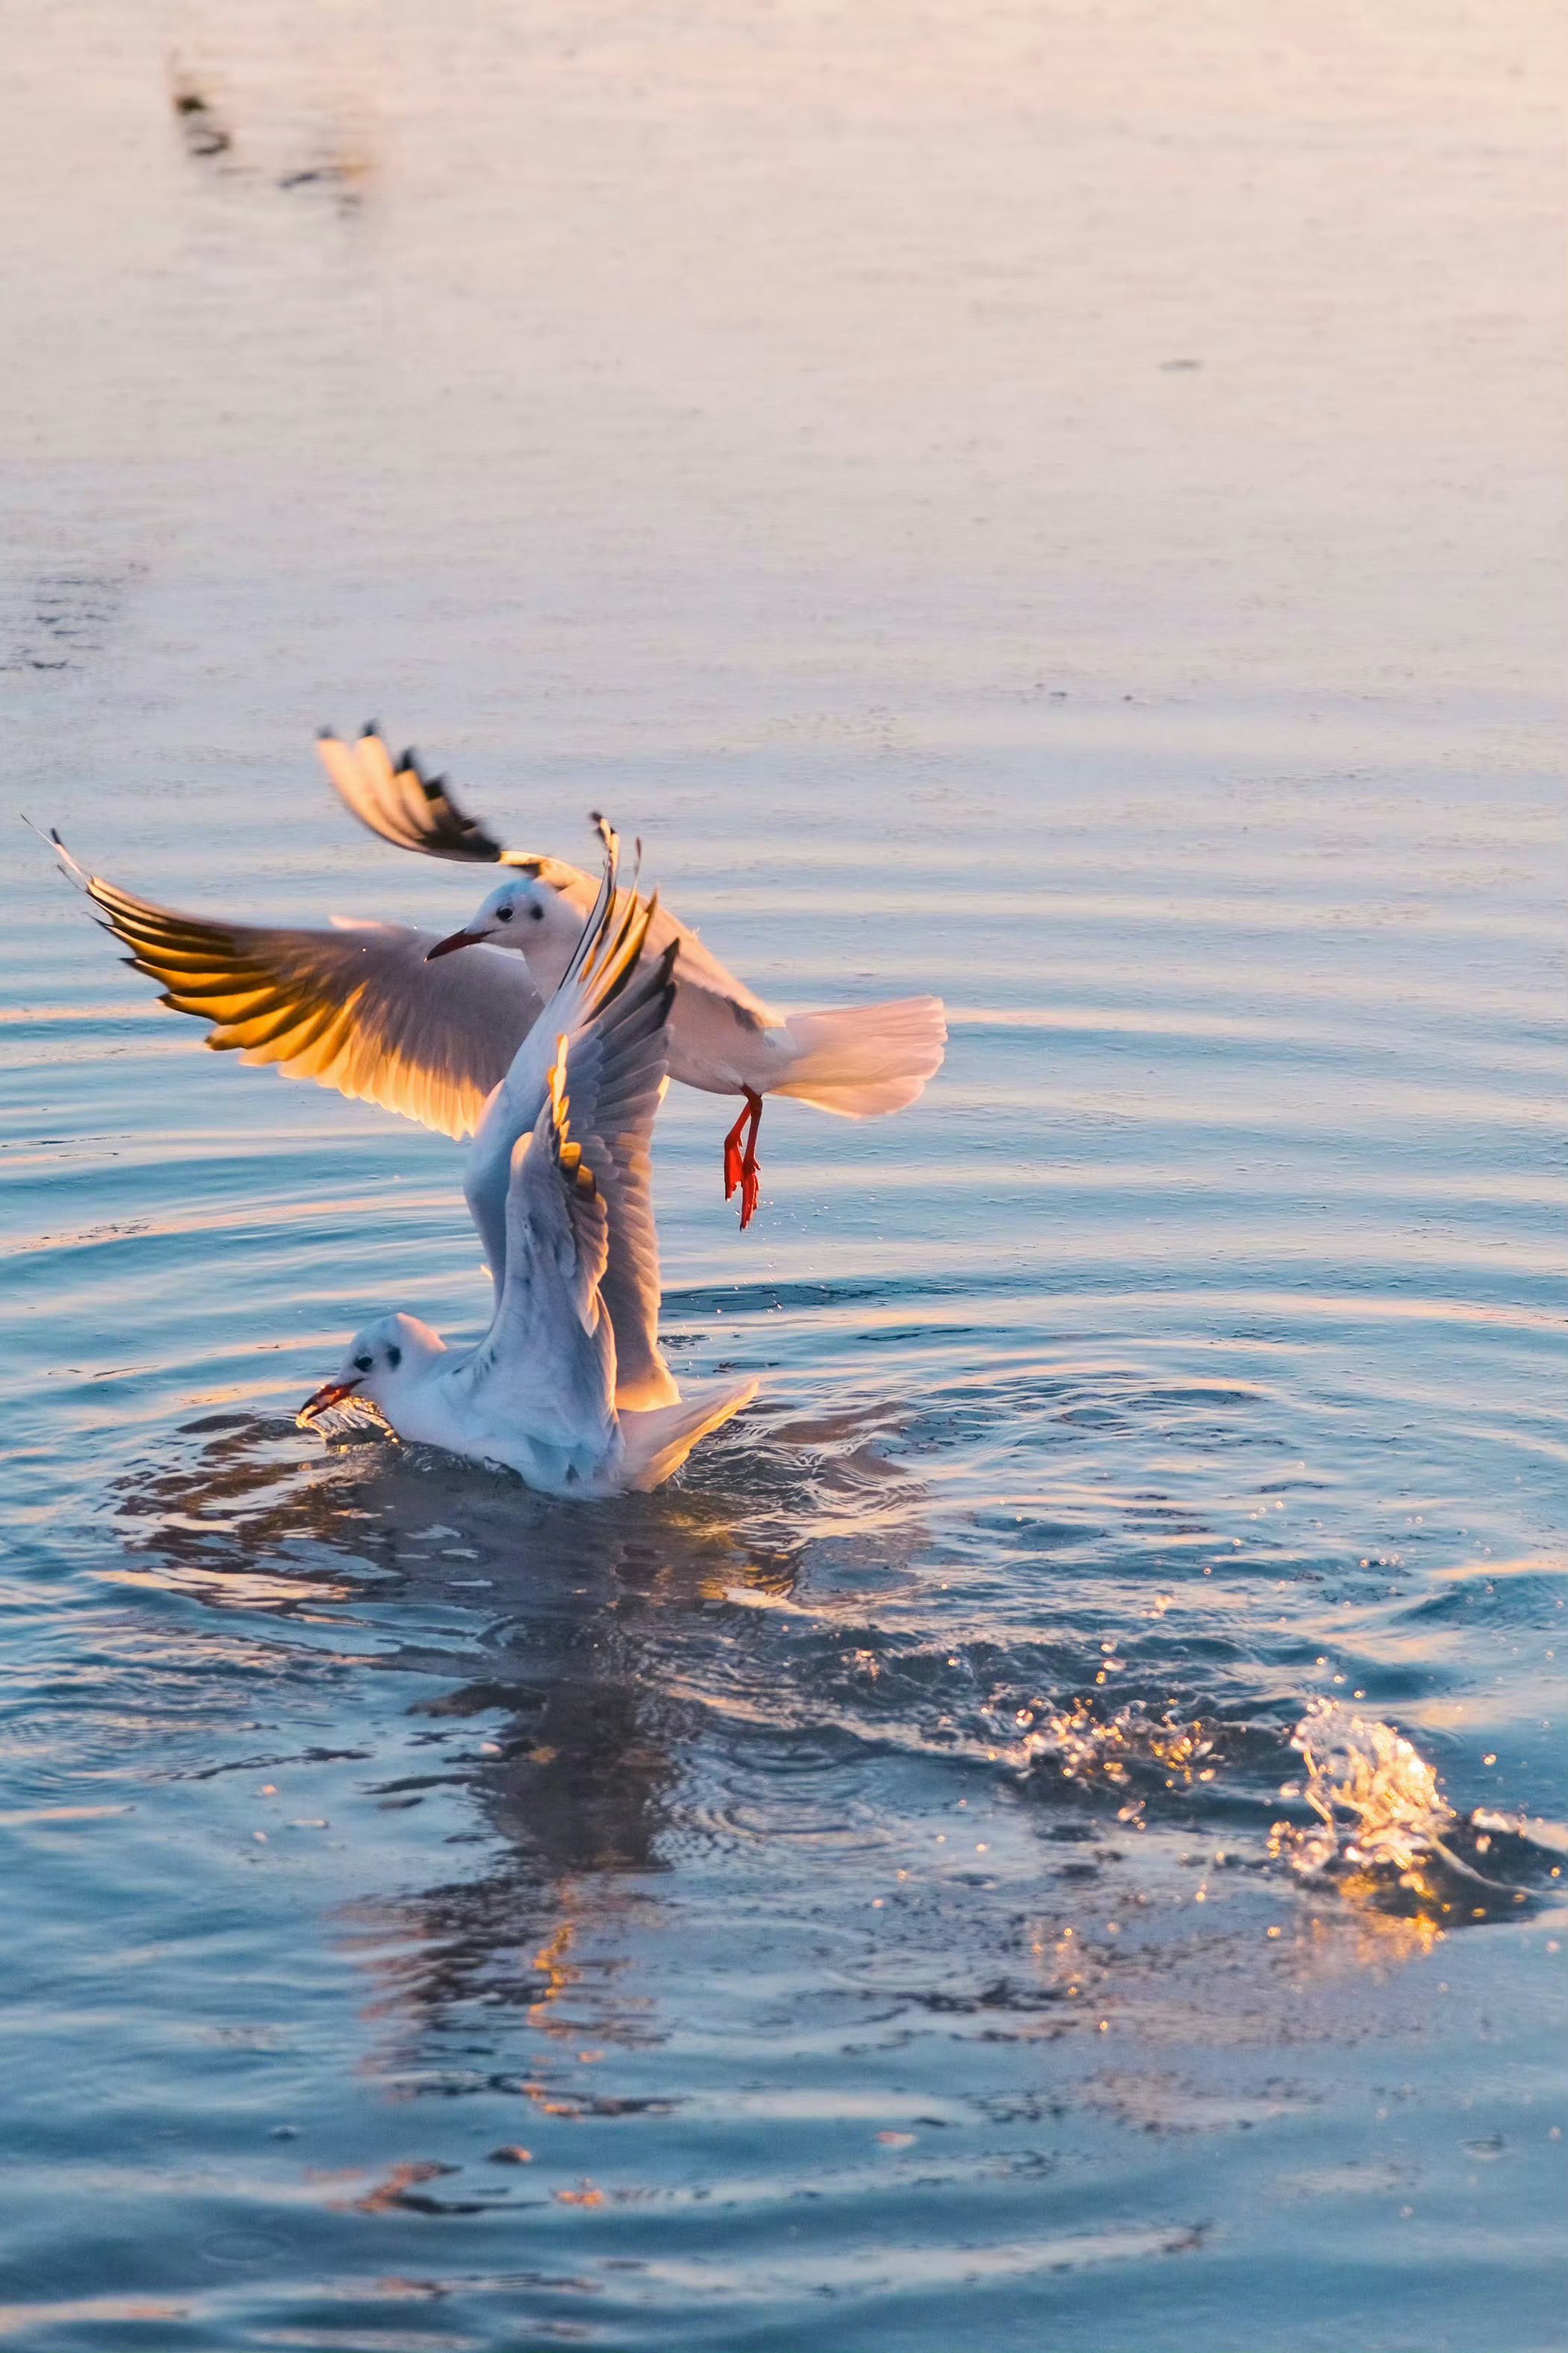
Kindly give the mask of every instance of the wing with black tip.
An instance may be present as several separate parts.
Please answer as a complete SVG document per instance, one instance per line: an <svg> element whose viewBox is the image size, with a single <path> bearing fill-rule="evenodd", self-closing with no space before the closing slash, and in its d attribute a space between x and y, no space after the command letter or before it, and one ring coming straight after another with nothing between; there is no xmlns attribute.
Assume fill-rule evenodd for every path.
<svg viewBox="0 0 1568 2353"><path fill-rule="evenodd" d="M369 727L353 744L323 731L317 746L329 777L351 812L372 831L394 845L458 862L500 863L508 860L503 846L481 824L468 816L454 801L445 776L428 777L412 748L395 765L382 736Z"/></svg>

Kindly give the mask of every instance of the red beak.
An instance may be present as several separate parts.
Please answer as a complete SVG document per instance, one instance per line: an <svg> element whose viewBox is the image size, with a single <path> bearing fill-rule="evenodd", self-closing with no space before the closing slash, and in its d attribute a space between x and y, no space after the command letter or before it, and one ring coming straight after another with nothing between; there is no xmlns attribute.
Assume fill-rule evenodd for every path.
<svg viewBox="0 0 1568 2353"><path fill-rule="evenodd" d="M432 961L471 944L484 944L484 935L462 928L441 940L427 952L426 961Z"/></svg>
<svg viewBox="0 0 1568 2353"><path fill-rule="evenodd" d="M296 1418L297 1426L308 1429L318 1414L339 1403L361 1386L358 1378L323 1384L300 1408Z"/></svg>

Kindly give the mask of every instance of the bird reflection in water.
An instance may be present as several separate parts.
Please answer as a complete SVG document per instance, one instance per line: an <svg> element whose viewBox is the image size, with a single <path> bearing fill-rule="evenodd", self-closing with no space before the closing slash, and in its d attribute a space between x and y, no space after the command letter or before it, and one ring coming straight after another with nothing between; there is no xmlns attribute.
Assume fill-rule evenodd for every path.
<svg viewBox="0 0 1568 2353"><path fill-rule="evenodd" d="M745 1542L740 1525L777 1518L754 1481L740 1507L714 1482L582 1510L532 1493L512 1477L372 1441L301 1461L293 1440L246 1414L223 1413L185 1428L196 1452L136 1472L112 1496L126 1548L114 1580L310 1629L300 1661L453 1675L451 1687L408 1708L440 1750L430 1775L372 1785L388 1806L416 1802L416 1785L462 1786L476 1820L461 1841L486 1849L488 1863L413 1894L353 1898L336 1913L337 1927L374 1987L365 2012L382 2030L369 2064L390 2078L414 2064L426 2035L470 2005L524 2013L531 2027L565 2042L646 2041L650 2025L614 1953L617 1920L646 1905L693 1705L678 1695L683 1635L725 1594L788 1597L802 1550ZM323 1655L318 1627L350 1638ZM561 2096L542 2082L523 2086L547 2103ZM399 1647L384 1651L391 1608Z"/></svg>
<svg viewBox="0 0 1568 2353"><path fill-rule="evenodd" d="M459 2010L502 2009L525 2014L530 2026L576 2046L585 2038L627 2044L647 2040L646 2003L618 1983L625 1972L614 1950L617 1921L647 1901L644 1875L660 1867L657 1849L676 1771L679 1711L601 1666L593 1630L584 1627L584 1656L556 1653L552 1668L518 1653L515 1682L489 1681L461 1689L421 1712L447 1717L484 1714L489 1738L462 1772L488 1852L488 1866L412 1893L359 1900L339 1911L338 1926L374 1989L363 2012L384 2029L372 2063L391 2075L413 2063L426 2036ZM537 1688L541 1672L557 1676L550 1690Z"/></svg>

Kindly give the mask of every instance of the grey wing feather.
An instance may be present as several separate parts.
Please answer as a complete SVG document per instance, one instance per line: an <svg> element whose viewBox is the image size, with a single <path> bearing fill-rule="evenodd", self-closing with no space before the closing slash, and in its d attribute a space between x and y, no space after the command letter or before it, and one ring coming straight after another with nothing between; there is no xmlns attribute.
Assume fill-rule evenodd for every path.
<svg viewBox="0 0 1568 2353"><path fill-rule="evenodd" d="M611 1324L598 1297L609 1250L606 1203L571 1128L564 1050L556 1060L544 1105L531 1132L519 1139L512 1152L506 1210L506 1271L495 1315L486 1338L455 1377L481 1409L490 1399L510 1422L524 1420L536 1439L596 1458L609 1442L615 1424L616 1363Z"/></svg>
<svg viewBox="0 0 1568 2353"><path fill-rule="evenodd" d="M600 1292L616 1337L618 1403L625 1409L643 1409L673 1401L679 1393L658 1344L661 1288L658 1238L651 1195L651 1132L665 1083L667 1033L679 944L675 944L570 1048L573 1131L605 1198L609 1229L608 1260Z"/></svg>
<svg viewBox="0 0 1568 2353"><path fill-rule="evenodd" d="M551 1089L563 1040L569 1062L573 1145L585 1154L609 1213L608 1258L600 1292L616 1339L619 1404L637 1409L674 1401L679 1392L658 1345L658 1258L650 1193L649 1132L664 1084L666 1040L679 942L645 965L641 960L658 905L618 885L618 841L601 819L606 860L598 891L565 973L526 1049L520 1053L489 1113L464 1187L498 1284L498 1308L510 1267L508 1220L514 1175L511 1139L533 1128Z"/></svg>
<svg viewBox="0 0 1568 2353"><path fill-rule="evenodd" d="M458 1140L470 1134L542 1008L521 958L487 948L428 965L425 955L437 935L408 927L368 923L325 929L262 926L184 914L123 892L80 868L57 839L55 845L106 927L130 952L127 962L162 985L163 1003L212 1023L206 1044L379 1105Z"/></svg>

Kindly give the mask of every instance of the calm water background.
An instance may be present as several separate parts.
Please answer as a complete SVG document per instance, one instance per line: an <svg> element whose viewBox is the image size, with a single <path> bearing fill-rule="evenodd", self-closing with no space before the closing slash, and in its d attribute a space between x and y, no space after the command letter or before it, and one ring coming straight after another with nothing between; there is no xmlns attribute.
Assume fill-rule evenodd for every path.
<svg viewBox="0 0 1568 2353"><path fill-rule="evenodd" d="M519 843L581 856L589 805L643 832L667 894L757 987L795 1005L936 988L953 1019L947 1070L909 1115L862 1127L770 1109L763 1216L742 1240L718 1201L718 1106L672 1098L658 1165L672 1351L691 1370L757 1369L763 1400L658 1498L571 1513L488 1473L373 1446L327 1453L289 1419L359 1320L395 1303L472 1330L485 1293L447 1144L202 1050L13 828L0 969L5 1166L4 2334L31 2353L241 2348L942 2353L1542 2348L1562 2343L1563 1399L1559 21L1542 5L899 6L128 6L66 0L7 45L1 648L13 798L117 881L197 909L459 922L479 889L356 835L314 773L310 730L374 715L431 753ZM1458 1812L1450 1850L1497 1883L1293 1869L1270 1826L1310 1826L1289 1735L1316 1696L1406 1734ZM1473 1808L1536 1824L1478 1844Z"/></svg>

